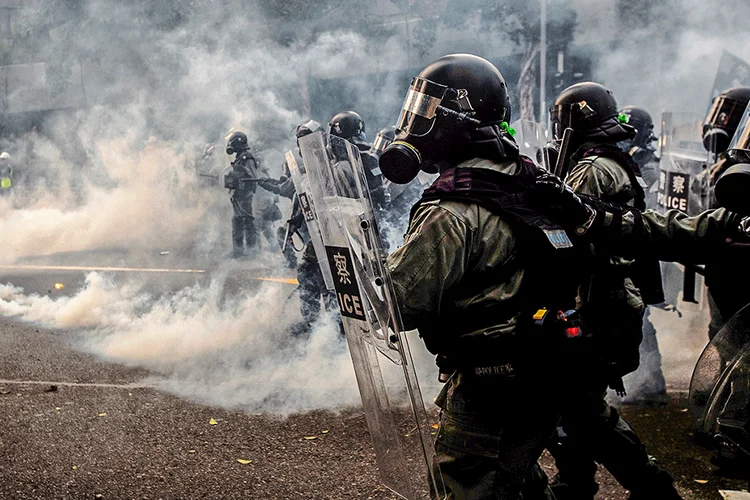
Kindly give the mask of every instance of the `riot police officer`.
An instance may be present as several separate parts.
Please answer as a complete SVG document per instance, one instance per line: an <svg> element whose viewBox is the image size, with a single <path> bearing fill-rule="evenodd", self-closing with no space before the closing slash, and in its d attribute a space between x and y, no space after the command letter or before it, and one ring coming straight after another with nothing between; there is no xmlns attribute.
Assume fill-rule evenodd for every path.
<svg viewBox="0 0 750 500"><path fill-rule="evenodd" d="M701 200L701 209L715 208L719 206L713 194L714 187L726 170L738 162L735 157L726 153L750 99L750 87L734 87L723 92L714 99L703 125L703 143L709 154L710 167L697 176L691 189L691 199ZM708 302L711 319L708 334L711 340L730 317L740 309L746 302L736 305L745 298L738 296L736 285L740 279L726 279L731 275L736 275L743 266L737 267L735 262L716 262L706 268L706 283L708 290Z"/></svg>
<svg viewBox="0 0 750 500"><path fill-rule="evenodd" d="M386 197L383 185L383 179L378 164L378 157L370 151L373 146L366 142L365 123L359 114L354 111L344 111L333 116L328 125L328 134L343 138L355 145L360 153L366 176L371 198L376 209L383 209L386 205Z"/></svg>
<svg viewBox="0 0 750 500"><path fill-rule="evenodd" d="M644 302L655 303L664 302L659 263L650 259L639 268L633 262L602 252L596 259L590 280L581 287L579 301L587 332L594 337L601 362L597 379L585 382L571 400L563 416L562 426L565 436L560 438L558 445L549 446L559 468L557 496L578 499L593 498L598 488L594 480L595 467L594 458L605 466L621 484L637 496L654 495L648 498L679 498L668 475L660 470L649 458L635 432L605 400L607 386L625 396L622 377L639 367L639 346L642 340ZM573 130L567 149L569 170L566 181L576 193L588 195L607 202L633 206L641 211L645 209L644 184L639 167L629 154L620 149L617 142L634 141L639 132L618 110L614 94L601 85L593 82L581 82L564 89L549 110L555 139L561 139L566 128ZM638 286L646 281L652 296L645 301ZM645 269L645 273L635 277L633 269ZM647 137L651 133L644 128L641 132Z"/></svg>
<svg viewBox="0 0 750 500"><path fill-rule="evenodd" d="M247 251L255 251L258 244L258 237L253 214L253 199L260 177L260 166L250 151L246 134L240 131L235 131L228 136L227 140L226 153L230 155L234 154L235 158L231 163L231 169L224 178L225 188L230 189L231 201L233 209L232 228L232 240L233 246L232 257L236 258L247 255Z"/></svg>
<svg viewBox="0 0 750 500"><path fill-rule="evenodd" d="M287 222L287 227L280 243L284 244L283 238L287 238L285 251L293 251L291 237L294 233L298 233L302 236L305 243L301 260L297 268L297 278L299 285L300 311L302 318L302 322L293 326L292 331L296 336L308 333L311 326L320 316L321 308L321 299L326 310L337 310L335 295L326 287L312 241L307 231L305 219L299 197L295 191L289 166L286 159L283 166L283 176L277 181L263 183L263 187L293 200L292 214ZM308 120L297 127L295 132L297 145L293 152L298 165L303 165L299 147L299 139L320 129L320 124L314 120Z"/></svg>
<svg viewBox="0 0 750 500"><path fill-rule="evenodd" d="M661 360L655 328L650 319L650 310L655 304L646 308L643 321L643 339L640 346L640 367L632 376L625 380L628 394L623 401L629 403L640 403L648 405L663 405L667 403L666 383L661 366ZM618 145L630 155L637 165L644 183L645 203L647 208L656 210L659 170L659 159L656 154L654 143L657 139L653 134L654 124L651 115L646 109L636 106L624 106L619 113L627 119L627 123L636 129L636 134L632 139L623 141Z"/></svg>
<svg viewBox="0 0 750 500"><path fill-rule="evenodd" d="M580 330L574 314L562 313L575 307L578 287L592 257L578 237L608 244L622 253L654 252L663 259L706 258L708 245L694 246L695 241L720 243L729 234L740 234L737 217L722 210L689 220L684 214L647 213L575 195L559 179L546 177L530 160L519 155L517 146L507 131L510 107L506 85L500 72L489 61L467 54L453 54L434 61L413 79L397 125L397 136L379 158L383 175L393 182L408 183L421 171L440 171L440 175L414 208L404 245L389 256L387 262L405 329L417 328L428 350L436 356L445 386L435 402L443 409L436 439L434 468L447 494L457 498L488 498L517 499L523 489L525 499L540 493L546 479L535 463L554 432L562 402L571 389L563 381L580 380L578 368L590 357L576 358Z"/></svg>

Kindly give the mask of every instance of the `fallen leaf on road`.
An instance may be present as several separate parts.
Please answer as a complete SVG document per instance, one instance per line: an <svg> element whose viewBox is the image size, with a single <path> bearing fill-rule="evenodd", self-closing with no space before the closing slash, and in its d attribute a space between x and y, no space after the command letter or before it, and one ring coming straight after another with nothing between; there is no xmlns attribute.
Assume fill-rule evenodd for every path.
<svg viewBox="0 0 750 500"><path fill-rule="evenodd" d="M73 465L72 468L73 470L77 470L79 468L75 465Z"/></svg>
<svg viewBox="0 0 750 500"><path fill-rule="evenodd" d="M196 450L195 449L192 449L188 450L188 453L196 453Z"/></svg>
<svg viewBox="0 0 750 500"><path fill-rule="evenodd" d="M438 429L439 427L439 425L437 424L433 424L432 427L434 429Z"/></svg>
<svg viewBox="0 0 750 500"><path fill-rule="evenodd" d="M103 413L98 413L99 418L100 417L104 417L107 416L107 413L105 412L101 412Z"/></svg>
<svg viewBox="0 0 750 500"><path fill-rule="evenodd" d="M304 439L309 440L313 440L318 439L317 436L305 436Z"/></svg>
<svg viewBox="0 0 750 500"><path fill-rule="evenodd" d="M57 411L61 411L61 407L55 407L56 412Z"/></svg>
<svg viewBox="0 0 750 500"><path fill-rule="evenodd" d="M56 392L58 389L59 388L55 385L50 385L49 387L45 389L45 392Z"/></svg>
<svg viewBox="0 0 750 500"><path fill-rule="evenodd" d="M325 430L321 431L322 434L326 434L329 433L329 430Z"/></svg>
<svg viewBox="0 0 750 500"><path fill-rule="evenodd" d="M697 479L693 480L697 483L701 484L705 484L708 483L708 480Z"/></svg>
<svg viewBox="0 0 750 500"><path fill-rule="evenodd" d="M10 394L11 391L5 390L0 390L0 395L5 395Z"/></svg>
<svg viewBox="0 0 750 500"><path fill-rule="evenodd" d="M209 421L209 425L216 425L217 423L217 421L213 418L212 417Z"/></svg>
<svg viewBox="0 0 750 500"><path fill-rule="evenodd" d="M688 408L684 408L684 409L679 410L682 412L688 412L689 410Z"/></svg>
<svg viewBox="0 0 750 500"><path fill-rule="evenodd" d="M252 460L238 459L237 458L237 462L244 465L249 464L253 461Z"/></svg>

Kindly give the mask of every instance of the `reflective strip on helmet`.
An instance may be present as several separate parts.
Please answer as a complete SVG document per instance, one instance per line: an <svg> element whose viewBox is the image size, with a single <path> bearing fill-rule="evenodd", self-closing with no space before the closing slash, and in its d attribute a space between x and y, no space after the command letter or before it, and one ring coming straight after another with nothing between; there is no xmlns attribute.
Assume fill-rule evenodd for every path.
<svg viewBox="0 0 750 500"><path fill-rule="evenodd" d="M410 88L403 106L402 110L427 119L431 119L435 117L437 108L440 104L442 97L439 98L422 93Z"/></svg>

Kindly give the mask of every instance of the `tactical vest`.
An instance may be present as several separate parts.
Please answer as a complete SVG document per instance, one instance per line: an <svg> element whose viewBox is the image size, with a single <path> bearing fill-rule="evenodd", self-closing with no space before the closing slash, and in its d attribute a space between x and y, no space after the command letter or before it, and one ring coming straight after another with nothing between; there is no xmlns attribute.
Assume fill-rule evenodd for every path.
<svg viewBox="0 0 750 500"><path fill-rule="evenodd" d="M495 270L480 272L469 266L462 281L455 291L449 291L443 301L444 309L437 318L432 318L426 328L420 327L427 349L434 353L446 354L453 358L470 358L472 363L482 363L481 357L514 356L524 353L539 355L539 349L533 347L535 312L542 308L555 312L574 308L581 267L588 259L588 245L572 239L558 222L538 208L528 194L541 172L529 158L521 157L518 174L511 175L480 168L451 168L445 169L412 210L412 218L421 203L436 200L448 200L479 205L502 218L512 228L517 246L509 262ZM520 293L506 302L492 307L483 314L467 314L450 306L455 302L451 294L466 296L478 294L492 284L506 281L520 268L524 273ZM514 317L518 318L516 332L494 336L484 335L465 335L508 322ZM435 329L435 335L430 335L430 329ZM519 359L508 359L515 364Z"/></svg>
<svg viewBox="0 0 750 500"><path fill-rule="evenodd" d="M631 188L616 195L603 200L612 203L627 205L632 201L635 208L642 211L646 209L645 196L640 168L629 153L623 152L619 147L607 144L603 144L586 150L578 156L582 158L577 163L592 163L599 157L609 158L617 162L621 166L628 176ZM625 275L631 278L636 287L640 290L643 301L647 304L656 304L665 302L660 265L657 259L645 258L639 258L630 264L629 269L625 270ZM614 269L613 274L617 274Z"/></svg>
<svg viewBox="0 0 750 500"><path fill-rule="evenodd" d="M603 200L608 202L626 205L633 201L633 206L639 210L646 210L645 197L645 193L642 183L642 178L639 166L628 153L622 151L619 147L611 145L604 144L585 150L579 157L578 164L585 163L591 164L599 157L609 158L617 162L623 169L626 173L630 181L631 189L617 194L611 199Z"/></svg>

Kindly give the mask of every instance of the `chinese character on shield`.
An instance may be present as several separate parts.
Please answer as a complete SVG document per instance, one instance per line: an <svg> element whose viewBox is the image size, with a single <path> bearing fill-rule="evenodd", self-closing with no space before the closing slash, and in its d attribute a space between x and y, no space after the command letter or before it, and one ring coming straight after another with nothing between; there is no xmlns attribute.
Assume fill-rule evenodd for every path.
<svg viewBox="0 0 750 500"><path fill-rule="evenodd" d="M346 256L337 253L334 256L334 260L336 267L338 276L341 284L351 284L350 278L350 274L347 269L347 265Z"/></svg>
<svg viewBox="0 0 750 500"><path fill-rule="evenodd" d="M680 194L684 193L685 189L685 176L674 175L672 179L672 191L676 194Z"/></svg>

